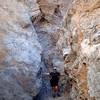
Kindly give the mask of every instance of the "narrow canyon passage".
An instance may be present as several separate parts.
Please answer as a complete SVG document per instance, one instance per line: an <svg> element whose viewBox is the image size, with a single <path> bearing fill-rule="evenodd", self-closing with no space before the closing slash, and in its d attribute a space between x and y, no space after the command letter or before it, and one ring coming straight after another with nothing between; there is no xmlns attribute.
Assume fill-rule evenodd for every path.
<svg viewBox="0 0 100 100"><path fill-rule="evenodd" d="M58 71L64 76L61 76L60 80L59 84L60 82L61 97L59 97L53 98L52 94L52 90L50 84L50 79L46 76L42 77L42 87L39 93L33 100L65 100L72 100L70 96L70 93L67 92L70 92L72 89L72 82L70 81L74 81L73 79L67 76L64 72L64 66L66 55L67 54L63 55L63 49L67 48L67 45L65 41L66 41L66 37L63 36L67 33L66 32L63 28L63 15L61 13L60 8L55 8L54 11L53 16L52 14L49 18L41 12L42 13L41 18L39 15L35 20L33 19L32 21L36 31L38 38L38 40L40 44L42 47L42 65L41 64L42 70L42 74L47 73L48 73L52 72L54 67L56 66ZM78 90L75 90L73 94L77 95ZM69 50L71 50L71 45L69 45ZM75 58L73 53L73 59ZM66 92L66 88L68 88L67 90ZM55 7L57 7L56 4ZM40 6L41 8L41 3ZM56 10L56 14L55 12Z"/></svg>
<svg viewBox="0 0 100 100"><path fill-rule="evenodd" d="M64 65L63 61L64 63L62 52L61 54L62 50L57 47L57 43L59 38L58 34L57 36L56 34L58 30L57 31L57 26L53 21L53 23L47 22L47 21L44 17L44 15L39 22L34 25L36 32L38 36L39 41L42 46L43 50L42 55L42 63L43 61L42 70L43 68L42 72L43 70L42 74L47 73L49 73L53 70L54 66L58 67L58 69L61 73L62 72L64 68ZM48 76L43 76L42 81L42 87L40 93L37 95L36 100L45 100L49 99L47 100L53 99L52 94L52 92L50 84L50 78L49 80ZM55 22L60 19L59 17L55 16L56 17L56 21ZM52 24L54 23L54 27L52 27Z"/></svg>
<svg viewBox="0 0 100 100"><path fill-rule="evenodd" d="M78 1L78 0L71 2L73 1L67 2L69 1L60 1L56 2L59 6L53 2L48 6L45 6L50 3L46 2L42 6L43 2L43 1L40 0L38 3L40 6L42 14L41 19L40 17L39 21L37 16L37 22L34 22L34 26L37 34L38 34L39 41L42 46L43 50L42 54L44 58L45 67L47 71L48 72L52 71L54 65L55 66L56 66L60 72L61 73L65 75L65 78L60 80L62 82L59 84L63 84L63 87L60 88L63 89L62 96L62 97L54 99L55 100L83 100L99 100L98 97L99 92L96 92L96 88L95 88L94 83L99 84L99 82L93 79L96 77L96 67L100 62L95 60L100 56L93 55L92 56L93 52L100 52L99 47L99 40L98 42L99 31L100 29L98 24L99 24L100 19L99 18L99 13L98 13L100 5L100 1L98 0L94 2L90 1L92 0L86 1ZM37 100L40 100L40 98L42 98L41 100L44 100L48 98L48 100L53 100L51 93L50 85L49 81L45 80L43 80L43 87L44 87L41 93L39 93L43 95ZM99 50L94 49L94 44L96 47ZM95 45L94 42L94 40L98 41ZM89 8L88 7L89 5L93 5ZM98 22L94 22L97 21L98 19ZM52 7L52 8L49 7L53 6ZM46 71L42 72L45 73L45 72ZM67 72L68 76L66 74ZM61 4L58 3L60 2ZM95 59L94 61L92 60ZM99 62L97 63L94 62Z"/></svg>
<svg viewBox="0 0 100 100"><path fill-rule="evenodd" d="M0 0L0 100L100 100L100 0ZM52 91L50 84L50 80L49 73L53 71L56 66L58 71L61 75L59 83L61 96L53 98Z"/></svg>

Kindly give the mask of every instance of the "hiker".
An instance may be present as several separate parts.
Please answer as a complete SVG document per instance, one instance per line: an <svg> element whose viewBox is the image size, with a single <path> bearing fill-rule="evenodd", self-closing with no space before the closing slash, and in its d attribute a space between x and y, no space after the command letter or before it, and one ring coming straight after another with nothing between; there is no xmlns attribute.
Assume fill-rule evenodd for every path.
<svg viewBox="0 0 100 100"><path fill-rule="evenodd" d="M60 74L57 70L55 66L53 69L53 72L50 73L50 84L52 88L52 92L54 99L56 96L60 96L60 91L59 84Z"/></svg>

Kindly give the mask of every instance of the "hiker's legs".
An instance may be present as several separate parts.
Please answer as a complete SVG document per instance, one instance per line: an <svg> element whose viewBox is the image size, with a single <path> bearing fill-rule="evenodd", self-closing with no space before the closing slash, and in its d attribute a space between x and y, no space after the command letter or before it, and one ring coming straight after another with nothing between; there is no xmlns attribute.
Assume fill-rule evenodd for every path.
<svg viewBox="0 0 100 100"><path fill-rule="evenodd" d="M55 97L56 97L55 87L52 87L52 96Z"/></svg>
<svg viewBox="0 0 100 100"><path fill-rule="evenodd" d="M59 86L54 86L53 88L52 86L52 91L53 97L58 96L60 96L60 91Z"/></svg>
<svg viewBox="0 0 100 100"><path fill-rule="evenodd" d="M56 90L57 96L60 96L60 88L58 84L57 88L57 92Z"/></svg>

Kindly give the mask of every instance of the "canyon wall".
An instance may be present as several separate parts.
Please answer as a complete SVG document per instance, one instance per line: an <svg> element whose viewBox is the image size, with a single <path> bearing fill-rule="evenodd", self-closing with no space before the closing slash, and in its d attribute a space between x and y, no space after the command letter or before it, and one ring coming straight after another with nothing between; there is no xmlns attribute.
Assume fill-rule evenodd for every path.
<svg viewBox="0 0 100 100"><path fill-rule="evenodd" d="M76 88L77 91L78 89L78 95L76 99L74 97L73 100L99 100L100 98L100 80L99 82L100 76L100 72L99 68L100 62L100 0L75 0L64 18L65 19L64 24L64 25L67 30L67 34L65 35L69 34L69 37L65 39L70 42L67 45L67 47L65 51L67 50L67 51L69 50L69 52L65 52L65 68L68 73L69 71L70 77L72 77L74 81L75 79L75 84L73 81L73 88L77 83ZM70 50L68 48L69 45Z"/></svg>
<svg viewBox="0 0 100 100"><path fill-rule="evenodd" d="M39 10L35 11L34 10L39 8L35 1L32 0L33 3L32 8L34 8L35 9L30 9L28 5L29 4L32 2L27 1L27 5L25 1L17 0L3 0L5 1L0 0L0 100L32 100L32 96L37 96L35 95L39 92L41 85L41 75L40 70L41 70L40 66L41 62L41 55L42 49L40 44L38 41L37 35L34 26L32 25L31 18L31 14L35 16L36 16L40 13Z"/></svg>

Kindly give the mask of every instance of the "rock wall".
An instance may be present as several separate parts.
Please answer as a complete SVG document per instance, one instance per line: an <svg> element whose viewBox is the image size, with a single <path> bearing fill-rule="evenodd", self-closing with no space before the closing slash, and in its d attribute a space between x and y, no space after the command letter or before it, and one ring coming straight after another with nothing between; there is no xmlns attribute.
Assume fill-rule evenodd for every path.
<svg viewBox="0 0 100 100"><path fill-rule="evenodd" d="M75 100L99 100L100 98L100 88L99 90L100 84L100 80L99 82L100 74L99 68L100 62L99 60L100 56L100 17L100 0L75 0L64 18L65 18L65 23L64 23L66 30L66 36L67 34L68 38L66 38L69 43L69 45L68 43L65 49L64 56L65 54L65 68L67 72L69 72L70 77L71 77L76 80L77 85L76 86L78 91L78 96L72 99ZM68 49L68 45L69 47L71 49Z"/></svg>
<svg viewBox="0 0 100 100"><path fill-rule="evenodd" d="M30 5L31 1L17 0L3 0L5 1L0 0L0 100L32 100L32 96L34 96L39 92L41 85L41 77L40 73L41 55L42 49L38 41L37 35L33 25L32 26L31 17L31 12L33 16L37 16L39 14L39 10L35 11L33 9L31 10L28 5L29 3ZM37 5L35 0L34 1L32 0L33 4L32 7L33 8L39 9ZM27 5L26 3L27 1ZM33 84L34 82L34 86Z"/></svg>

